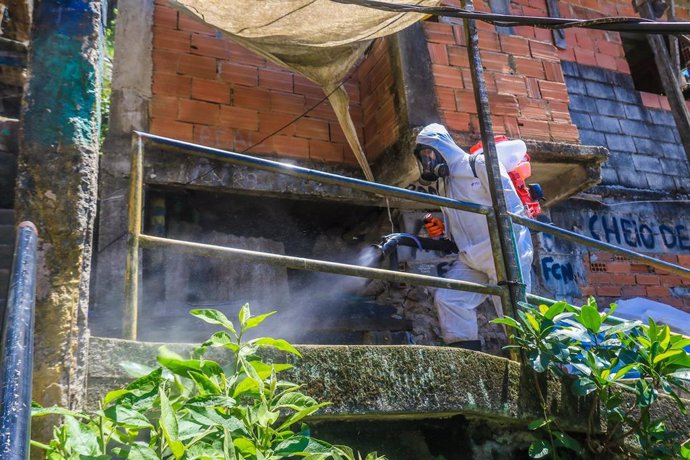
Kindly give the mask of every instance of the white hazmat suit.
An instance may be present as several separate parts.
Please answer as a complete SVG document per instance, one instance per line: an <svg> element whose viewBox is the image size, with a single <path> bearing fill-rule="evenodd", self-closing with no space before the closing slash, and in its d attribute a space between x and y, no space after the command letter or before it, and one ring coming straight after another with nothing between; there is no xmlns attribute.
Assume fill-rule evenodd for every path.
<svg viewBox="0 0 690 460"><path fill-rule="evenodd" d="M446 274L446 278L482 283L497 283L486 217L484 215L442 207L446 228L459 248L458 258ZM448 198L491 206L490 186L483 155L478 156L475 164L476 178L471 168L468 154L457 146L444 126L437 124L427 125L418 135L416 143L433 148L442 156L449 168L449 175L444 178L445 194ZM444 289L438 289L433 298L438 312L442 335L445 343L478 340L478 333L476 307L486 298L486 294ZM521 265L523 281L529 292L531 285L530 273L533 254L533 248L529 231L523 226L513 225ZM501 164L502 187L508 211L525 216L524 208L504 167ZM494 298L497 314L502 315L499 298Z"/></svg>

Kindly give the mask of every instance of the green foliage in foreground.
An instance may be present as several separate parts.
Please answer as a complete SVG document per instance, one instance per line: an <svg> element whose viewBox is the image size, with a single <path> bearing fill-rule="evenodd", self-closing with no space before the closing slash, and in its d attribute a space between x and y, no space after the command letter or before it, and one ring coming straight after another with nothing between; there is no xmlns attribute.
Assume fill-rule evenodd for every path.
<svg viewBox="0 0 690 460"><path fill-rule="evenodd" d="M157 359L161 367L150 371L122 389L109 392L100 402L101 410L89 412L75 412L55 407L47 408L34 407L33 417L56 414L64 417L64 423L54 429L54 437L47 445L32 441L32 445L45 450L48 460L95 460L108 459L149 460L163 459L188 460L272 460L294 458L309 460L354 460L361 457L345 446L335 446L311 437L302 420L329 403L320 403L300 392L300 386L277 378L280 372L290 368L290 364L269 364L257 354L259 348L266 347L301 356L291 344L281 339L261 338L243 341L244 333L262 323L271 313L252 317L247 304L239 312L239 331L220 311L212 309L192 310L191 314L204 321L225 328L195 349L191 359L185 359L162 346ZM225 366L204 357L208 348L222 347L232 351L233 360ZM365 460L386 460L371 452Z"/></svg>
<svg viewBox="0 0 690 460"><path fill-rule="evenodd" d="M543 417L529 425L531 430L541 430L545 437L531 444L529 453L532 458L605 458L634 456L647 459L690 458L689 427L684 434L668 431L665 421L653 410L658 404L661 395L665 395L673 402L680 413L688 413L684 403L678 396L679 392L687 394L690 381L690 355L683 349L690 345L690 339L671 333L669 327L658 325L650 318L647 325L637 321L627 321L614 325L606 324L606 320L615 311L615 305L606 313L600 313L594 299L590 298L587 304L577 309L561 301L549 307L542 305L537 308L524 307L520 310L518 320L506 317L492 321L512 327L516 331L511 337L514 344L535 372L535 384L543 409ZM590 397L589 429L583 444L566 434L550 411L539 380L536 376L547 372L570 381L570 392L579 397ZM604 421L603 433L597 425L600 419Z"/></svg>

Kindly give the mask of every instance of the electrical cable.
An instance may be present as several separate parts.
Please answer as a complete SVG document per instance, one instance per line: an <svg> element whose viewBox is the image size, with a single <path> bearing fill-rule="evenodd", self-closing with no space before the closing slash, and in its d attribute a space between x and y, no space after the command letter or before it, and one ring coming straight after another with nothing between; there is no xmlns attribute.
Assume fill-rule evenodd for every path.
<svg viewBox="0 0 690 460"><path fill-rule="evenodd" d="M402 13L418 13L427 15L453 17L465 19L476 19L499 27L530 26L547 29L562 29L575 27L634 33L647 33L680 34L690 32L690 22L664 22L636 17L609 17L589 20L569 18L557 18L533 16L524 16L471 11L463 8L449 6L439 7L431 7L406 4L393 4L377 0L331 0L338 3L356 5L386 11Z"/></svg>

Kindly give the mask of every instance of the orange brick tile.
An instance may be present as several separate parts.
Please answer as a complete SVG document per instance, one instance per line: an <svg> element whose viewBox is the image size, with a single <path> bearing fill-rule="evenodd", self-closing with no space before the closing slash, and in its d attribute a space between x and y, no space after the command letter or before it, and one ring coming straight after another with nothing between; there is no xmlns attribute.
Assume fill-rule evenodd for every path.
<svg viewBox="0 0 690 460"><path fill-rule="evenodd" d="M175 120L164 118L152 118L150 127L151 133L170 138L186 141L193 141L193 124L180 122Z"/></svg>
<svg viewBox="0 0 690 460"><path fill-rule="evenodd" d="M578 129L575 125L568 123L553 123L549 122L549 130L551 134L551 139L555 141L570 143L579 143L579 133Z"/></svg>
<svg viewBox="0 0 690 460"><path fill-rule="evenodd" d="M645 286L633 285L635 286L623 286L621 289L621 295L624 297L633 297L646 295L646 290Z"/></svg>
<svg viewBox="0 0 690 460"><path fill-rule="evenodd" d="M229 104L230 100L231 90L227 83L215 80L209 80L194 78L192 81L192 98L199 100L224 104Z"/></svg>
<svg viewBox="0 0 690 460"><path fill-rule="evenodd" d="M198 34L191 34L191 52L202 56L213 57L226 60L231 58L231 42L227 39Z"/></svg>
<svg viewBox="0 0 690 460"><path fill-rule="evenodd" d="M460 69L453 67L437 65L432 65L432 71L436 85L454 88L463 88L463 82Z"/></svg>
<svg viewBox="0 0 690 460"><path fill-rule="evenodd" d="M234 129L234 148L236 152L243 153L273 153L271 149L269 133L256 132L252 130Z"/></svg>
<svg viewBox="0 0 690 460"><path fill-rule="evenodd" d="M181 121L197 124L206 125L213 125L218 123L219 109L219 105L210 103L198 101L181 99L178 105L178 119Z"/></svg>
<svg viewBox="0 0 690 460"><path fill-rule="evenodd" d="M441 87L437 87L436 92L437 100L439 104L439 109L447 111L456 111L456 102L455 91L451 88Z"/></svg>
<svg viewBox="0 0 690 460"><path fill-rule="evenodd" d="M661 103L659 95L651 93L643 92L639 92L644 106L652 108L662 108Z"/></svg>
<svg viewBox="0 0 690 460"><path fill-rule="evenodd" d="M309 159L309 140L300 138L283 136L278 135L273 137L269 141L271 151L281 156L306 159Z"/></svg>
<svg viewBox="0 0 690 460"><path fill-rule="evenodd" d="M637 274L636 276L636 280L637 284L644 285L659 285L660 283L660 279L658 275L654 274Z"/></svg>
<svg viewBox="0 0 690 460"><path fill-rule="evenodd" d="M525 58L521 57L515 57L514 60L515 66L518 74L530 77L541 79L545 79L545 73L543 64L547 63L530 57Z"/></svg>
<svg viewBox="0 0 690 460"><path fill-rule="evenodd" d="M544 61L543 64L545 75L546 80L556 82L564 83L565 81L561 66L559 62Z"/></svg>
<svg viewBox="0 0 690 460"><path fill-rule="evenodd" d="M216 59L207 57L188 54L180 54L178 61L177 70L179 74L208 79L211 80L216 78Z"/></svg>
<svg viewBox="0 0 690 460"><path fill-rule="evenodd" d="M167 28L176 29L177 27L178 15L178 11L168 6L156 5L154 8L154 16L153 21L154 27L163 27Z"/></svg>
<svg viewBox="0 0 690 460"><path fill-rule="evenodd" d="M529 42L523 37L512 35L500 35L499 38L501 46L501 50L506 53L513 55L517 57L529 57L530 55Z"/></svg>
<svg viewBox="0 0 690 460"><path fill-rule="evenodd" d="M617 70L617 60L613 57L605 54L597 53L596 52L595 57L596 62L599 67L611 70Z"/></svg>
<svg viewBox="0 0 690 460"><path fill-rule="evenodd" d="M445 125L449 130L454 131L464 132L469 129L470 121L470 115L466 113L454 112L443 112L441 117L445 120Z"/></svg>
<svg viewBox="0 0 690 460"><path fill-rule="evenodd" d="M466 46L466 38L463 25L461 24L459 25L453 25L453 34L455 41L456 44L462 46Z"/></svg>
<svg viewBox="0 0 690 460"><path fill-rule="evenodd" d="M469 58L467 52L467 48L463 47L455 46L448 47L448 51L449 65L454 66L465 68L469 68Z"/></svg>
<svg viewBox="0 0 690 460"><path fill-rule="evenodd" d="M552 44L546 43L530 40L529 42L531 54L534 58L538 59L547 60L552 60L557 61L558 59L557 49Z"/></svg>
<svg viewBox="0 0 690 460"><path fill-rule="evenodd" d="M254 110L231 106L224 105L220 107L219 122L221 126L228 128L234 128L252 131L259 131L259 121L258 112Z"/></svg>
<svg viewBox="0 0 690 460"><path fill-rule="evenodd" d="M259 86L266 89L287 92L293 92L294 88L293 83L293 75L291 72L274 70L264 69L259 68Z"/></svg>
<svg viewBox="0 0 690 460"><path fill-rule="evenodd" d="M437 43L428 43L427 45L432 63L434 64L449 65L449 60L448 55L445 44Z"/></svg>
<svg viewBox="0 0 690 460"><path fill-rule="evenodd" d="M520 130L517 119L518 118L507 116L504 119L504 125L505 131L507 136L512 137L520 137Z"/></svg>
<svg viewBox="0 0 690 460"><path fill-rule="evenodd" d="M342 162L344 158L344 153L343 144L321 141L311 139L313 140L309 140L309 158L313 160L317 160L331 162Z"/></svg>
<svg viewBox="0 0 690 460"><path fill-rule="evenodd" d="M621 286L597 286L595 289L597 296L612 297L617 297L621 295Z"/></svg>
<svg viewBox="0 0 690 460"><path fill-rule="evenodd" d="M234 147L234 130L232 129L200 125L194 125L193 133L195 142L202 145L218 148L232 150Z"/></svg>
<svg viewBox="0 0 690 460"><path fill-rule="evenodd" d="M518 114L518 102L516 97L510 94L494 94L489 96L490 108L493 115L501 116L506 115L516 117Z"/></svg>
<svg viewBox="0 0 690 460"><path fill-rule="evenodd" d="M153 78L152 89L153 94L156 95L171 96L182 97L182 98L191 96L191 86L192 78L184 76L154 72Z"/></svg>
<svg viewBox="0 0 690 460"><path fill-rule="evenodd" d="M499 94L506 94L516 96L526 96L527 92L526 81L524 77L518 75L496 74L495 79L496 89Z"/></svg>
<svg viewBox="0 0 690 460"><path fill-rule="evenodd" d="M511 71L508 60L508 55L504 53L489 51L481 51L481 59L482 65L485 70L491 71L495 71L503 73L508 73Z"/></svg>
<svg viewBox="0 0 690 460"><path fill-rule="evenodd" d="M578 47L574 48L575 60L580 64L592 66L596 66L597 64L594 52L588 49Z"/></svg>
<svg viewBox="0 0 690 460"><path fill-rule="evenodd" d="M220 69L220 76L222 80L227 82L245 86L258 86L258 69L254 66L235 64L227 62L222 62Z"/></svg>
<svg viewBox="0 0 690 460"><path fill-rule="evenodd" d="M322 120L307 118L300 118L295 125L295 136L318 140L329 141L330 137L329 130L329 126L328 122Z"/></svg>
<svg viewBox="0 0 690 460"><path fill-rule="evenodd" d="M616 60L616 70L623 73L630 74L631 72L629 65L626 59L620 58Z"/></svg>
<svg viewBox="0 0 690 460"><path fill-rule="evenodd" d="M570 123L571 119L569 111L568 104L563 102L552 101L548 101L549 112L552 118L555 122L559 122Z"/></svg>
<svg viewBox="0 0 690 460"><path fill-rule="evenodd" d="M609 42L610 41L606 41L598 40L596 46L598 52L604 54L611 56L615 58L622 57L624 56L623 48L621 44Z"/></svg>
<svg viewBox="0 0 690 460"><path fill-rule="evenodd" d="M153 27L153 47L156 49L162 49L178 51L185 53L190 52L191 36L189 32L157 27Z"/></svg>
<svg viewBox="0 0 690 460"><path fill-rule="evenodd" d="M200 33L210 35L215 35L216 31L213 27L190 15L186 13L180 13L178 21L178 25L179 29L191 32Z"/></svg>
<svg viewBox="0 0 690 460"><path fill-rule="evenodd" d="M271 111L275 112L292 113L290 114L301 115L305 110L305 96L287 93L271 91L270 95L271 107ZM321 117L318 111L312 110L309 115ZM314 105L308 104L307 107L311 108Z"/></svg>
<svg viewBox="0 0 690 460"><path fill-rule="evenodd" d="M455 103L458 111L466 113L477 113L477 109L474 92L470 90L461 89L463 90L455 90Z"/></svg>
<svg viewBox="0 0 690 460"><path fill-rule="evenodd" d="M520 132L522 137L526 139L547 140L551 139L549 132L549 124L544 121L518 119L518 124L520 127Z"/></svg>
<svg viewBox="0 0 690 460"><path fill-rule="evenodd" d="M177 119L178 109L178 98L173 96L165 96L157 95L152 97L149 106L150 116L154 118L161 118L174 120Z"/></svg>
<svg viewBox="0 0 690 460"><path fill-rule="evenodd" d="M325 95L323 89L314 83L301 76L302 75L294 74L293 79L294 93L303 95L307 95L317 97L324 97ZM346 89L352 102L359 102L360 98L359 92L359 88L354 89L346 85Z"/></svg>
<svg viewBox="0 0 690 460"><path fill-rule="evenodd" d="M536 99L541 99L541 95L537 78L526 78L527 94L529 98Z"/></svg>
<svg viewBox="0 0 690 460"><path fill-rule="evenodd" d="M256 110L264 112L268 112L270 109L270 91L262 89L242 86L236 86L233 91L232 100L232 105L243 108Z"/></svg>
<svg viewBox="0 0 690 460"><path fill-rule="evenodd" d="M670 104L667 97L665 96L660 96L660 98L661 108L665 110L671 110Z"/></svg>
<svg viewBox="0 0 690 460"><path fill-rule="evenodd" d="M568 102L568 97L567 88L565 83L553 82L543 80L539 80L538 82L541 95L542 95L543 99L559 101L564 102Z"/></svg>
<svg viewBox="0 0 690 460"><path fill-rule="evenodd" d="M425 21L423 24L428 42L436 43L451 44L455 43L452 26L448 24Z"/></svg>
<svg viewBox="0 0 690 460"><path fill-rule="evenodd" d="M479 48L482 50L501 51L501 45L499 41L498 34L494 31L492 26L491 30L478 30L478 34Z"/></svg>
<svg viewBox="0 0 690 460"><path fill-rule="evenodd" d="M175 74L177 71L177 64L180 54L177 52L169 50L159 50L153 49L153 69L154 73L170 73Z"/></svg>

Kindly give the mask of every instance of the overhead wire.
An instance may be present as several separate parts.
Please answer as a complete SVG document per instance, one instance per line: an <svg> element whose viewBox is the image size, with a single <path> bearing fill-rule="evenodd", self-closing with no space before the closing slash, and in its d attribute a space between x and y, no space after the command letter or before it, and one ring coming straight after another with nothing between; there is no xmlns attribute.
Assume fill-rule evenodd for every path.
<svg viewBox="0 0 690 460"><path fill-rule="evenodd" d="M471 11L463 8L450 6L435 7L396 3L390 3L378 0L330 0L339 3L367 7L384 11L408 13L418 13L427 15L453 17L465 19L473 19L485 22L499 27L530 26L547 29L585 28L634 33L650 33L681 34L690 32L690 22L665 22L636 17L621 16L592 19L558 18L535 16L527 16Z"/></svg>

